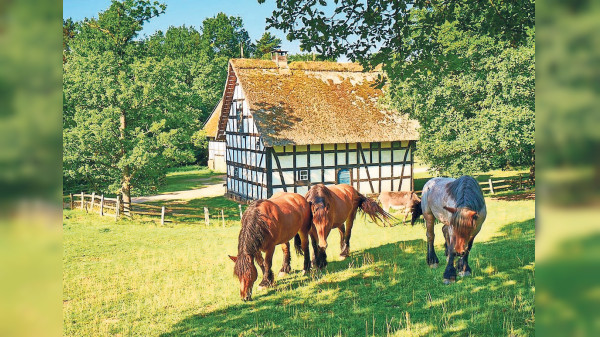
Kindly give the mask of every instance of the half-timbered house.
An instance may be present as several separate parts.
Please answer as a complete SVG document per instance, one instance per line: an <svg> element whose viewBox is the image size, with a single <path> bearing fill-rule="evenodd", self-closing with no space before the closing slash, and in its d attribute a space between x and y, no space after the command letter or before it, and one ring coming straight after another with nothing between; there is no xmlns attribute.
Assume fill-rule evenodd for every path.
<svg viewBox="0 0 600 337"><path fill-rule="evenodd" d="M364 194L413 189L413 153L418 135L416 122L396 112L384 108L379 101L383 91L376 86L382 74L376 71L366 73L358 64L327 62L288 62L284 52L276 52L272 60L230 59L227 79L215 141L226 141L227 197L242 201L269 197L279 191L306 193L311 185L319 183L330 184L346 183L352 185Z"/></svg>

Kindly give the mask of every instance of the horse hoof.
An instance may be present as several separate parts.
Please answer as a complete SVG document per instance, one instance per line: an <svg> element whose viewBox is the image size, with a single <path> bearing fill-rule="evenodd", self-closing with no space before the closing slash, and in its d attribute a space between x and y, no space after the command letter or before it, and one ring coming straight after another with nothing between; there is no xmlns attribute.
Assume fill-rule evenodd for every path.
<svg viewBox="0 0 600 337"><path fill-rule="evenodd" d="M279 272L278 276L281 277L285 277L287 274L288 273L281 271L283 272Z"/></svg>
<svg viewBox="0 0 600 337"><path fill-rule="evenodd" d="M266 287L261 285L260 284L257 288L258 291L262 291L262 290L266 289Z"/></svg>
<svg viewBox="0 0 600 337"><path fill-rule="evenodd" d="M308 274L309 273L305 270L302 271L302 276L304 276Z"/></svg>
<svg viewBox="0 0 600 337"><path fill-rule="evenodd" d="M434 264L430 264L429 267L433 269L436 268L438 268L438 263L432 263Z"/></svg>
<svg viewBox="0 0 600 337"><path fill-rule="evenodd" d="M348 257L346 255L340 255L340 260L344 260Z"/></svg>
<svg viewBox="0 0 600 337"><path fill-rule="evenodd" d="M443 283L446 285L448 285L455 282L455 279L448 279L444 278Z"/></svg>
<svg viewBox="0 0 600 337"><path fill-rule="evenodd" d="M468 271L464 271L466 272L459 272L459 276L464 277L469 276L472 274Z"/></svg>

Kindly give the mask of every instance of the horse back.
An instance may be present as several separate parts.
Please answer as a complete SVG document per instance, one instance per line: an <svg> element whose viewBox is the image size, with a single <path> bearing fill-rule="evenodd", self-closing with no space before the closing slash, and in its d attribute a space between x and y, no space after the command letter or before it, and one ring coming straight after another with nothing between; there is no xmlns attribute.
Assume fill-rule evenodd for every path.
<svg viewBox="0 0 600 337"><path fill-rule="evenodd" d="M270 220L271 231L275 240L280 244L288 241L303 228L307 230L310 226L311 216L311 211L309 205L302 195L294 193L282 192L276 194L260 206L265 205L261 210Z"/></svg>
<svg viewBox="0 0 600 337"><path fill-rule="evenodd" d="M392 191L385 191L381 192L378 198L381 203L386 204L392 206L410 206L414 202L419 200L416 194L410 191L400 191L396 192Z"/></svg>
<svg viewBox="0 0 600 337"><path fill-rule="evenodd" d="M345 221L351 213L353 211L358 207L359 199L360 197L358 191L353 187L349 185L343 184L337 184L339 185L328 186L329 190L332 192L334 200L332 202L335 206L336 219L334 219L334 222L337 223Z"/></svg>

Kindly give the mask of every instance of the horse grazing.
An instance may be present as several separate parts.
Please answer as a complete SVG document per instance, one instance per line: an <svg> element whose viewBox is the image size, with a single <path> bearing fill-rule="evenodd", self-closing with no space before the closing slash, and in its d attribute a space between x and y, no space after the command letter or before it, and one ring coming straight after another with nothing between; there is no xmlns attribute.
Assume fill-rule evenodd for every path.
<svg viewBox="0 0 600 337"><path fill-rule="evenodd" d="M263 279L259 286L268 287L274 284L274 277L271 268L274 250L277 245L283 244L284 262L280 271L280 275L290 272L289 242L293 237L297 253L304 255L304 273L309 271L311 262L309 256L308 236L311 228L311 215L310 208L304 197L298 194L281 192L276 194L269 199L255 201L247 208L242 217L242 226L239 234L238 249L238 256L228 256L235 262L234 273L240 281L240 295L243 300L251 300L252 290L253 285L257 278L257 270L254 264L254 258L262 269ZM265 252L264 261L260 251Z"/></svg>
<svg viewBox="0 0 600 337"><path fill-rule="evenodd" d="M421 199L413 192L400 191L398 192L391 192L385 191L380 193L378 200L381 204L384 211L389 212L390 208L404 208L404 218L402 222L404 224L410 212L412 214L411 225L414 225L415 221L418 219L421 214Z"/></svg>
<svg viewBox="0 0 600 337"><path fill-rule="evenodd" d="M322 184L318 184L312 186L306 195L306 199L310 206L312 214L312 221L314 226L311 230L312 243L315 254L315 265L319 268L323 268L327 265L325 249L327 248L327 237L332 229L338 228L341 237L340 242L341 252L340 257L345 258L349 255L350 239L353 225L358 209L370 216L371 219L376 222L381 221L385 223L393 218L389 213L385 211L373 200L364 196L351 186L343 184L330 186L326 186ZM318 238L318 246L315 237L315 233Z"/></svg>
<svg viewBox="0 0 600 337"><path fill-rule="evenodd" d="M459 256L457 266L460 276L467 276L471 274L471 269L468 264L468 256L473 244L473 240L480 230L487 214L485 202L481 188L475 179L469 176L463 176L457 179L447 178L433 178L426 183L423 189L421 206L427 229L427 264L433 268L437 267L439 262L433 246L434 240L434 222L436 218L445 225L441 228L445 238L445 254L447 258L447 266L444 272L444 283L448 284L456 280L456 269L454 265L454 257Z"/></svg>

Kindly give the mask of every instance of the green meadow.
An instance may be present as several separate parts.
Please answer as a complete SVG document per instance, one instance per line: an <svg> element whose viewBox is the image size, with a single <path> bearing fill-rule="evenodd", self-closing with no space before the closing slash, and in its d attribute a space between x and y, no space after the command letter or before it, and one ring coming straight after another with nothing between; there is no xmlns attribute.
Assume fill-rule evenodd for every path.
<svg viewBox="0 0 600 337"><path fill-rule="evenodd" d="M161 227L155 222L140 219L115 221L113 217L103 217L76 210L64 212L63 297L64 336L343 336L528 336L534 333L535 262L534 257L535 201L516 198L487 198L488 217L474 244L470 258L473 274L450 285L442 284L443 266L430 270L425 261L425 230L421 221L413 227L401 225L384 229L359 216L355 224L351 241L351 256L343 261L339 257L339 232L332 232L329 238L328 268L301 277L302 259L292 254L292 274L282 278L276 276L282 262L281 249L276 251L273 264L277 282L275 287L258 292L256 282L252 302L242 302L239 297L239 283L233 275L233 264L226 254L236 255L239 221L232 215L224 226L173 224ZM444 260L441 226L436 226L436 249L440 260ZM212 198L209 203L229 205L228 201ZM204 204L202 198L191 203Z"/></svg>

